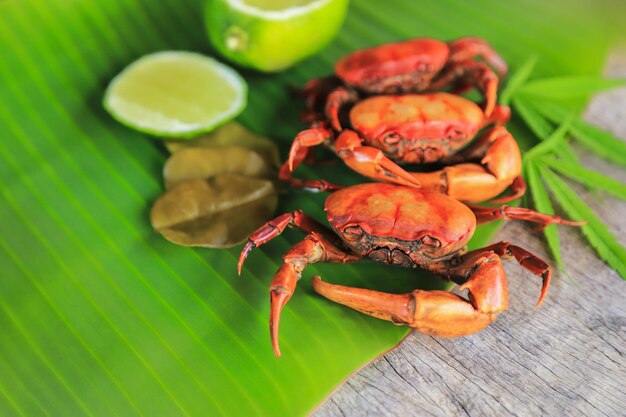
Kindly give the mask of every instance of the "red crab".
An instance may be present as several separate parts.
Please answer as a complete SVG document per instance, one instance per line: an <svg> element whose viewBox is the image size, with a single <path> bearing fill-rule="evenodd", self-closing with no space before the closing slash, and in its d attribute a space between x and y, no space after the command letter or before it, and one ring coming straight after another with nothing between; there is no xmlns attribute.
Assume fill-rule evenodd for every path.
<svg viewBox="0 0 626 417"><path fill-rule="evenodd" d="M387 44L354 52L346 56L336 63L334 76L312 80L305 87L303 93L307 98L308 115L314 118L315 110L319 103L323 105L325 115L334 129L340 130L339 111L344 105L357 101L362 95L434 91L450 86L457 92L476 87L485 96L484 109L485 116L489 117L495 108L498 76L502 76L507 72L507 65L484 39L467 37L446 43L435 39L421 38ZM474 59L480 56L485 62ZM490 67L496 69L497 75Z"/></svg>
<svg viewBox="0 0 626 417"><path fill-rule="evenodd" d="M469 290L468 299L445 291L430 291L416 290L406 294L399 295L329 284L316 277L312 278L314 289L325 297L369 315L412 327L424 333L442 337L464 336L479 331L491 323L497 314L507 308L507 283L500 257L514 257L520 265L542 278L543 284L537 307L545 297L551 275L551 267L541 259L522 248L506 242L502 242L464 254L467 243L474 233L476 224L507 217L507 213L494 209L473 210L462 203L443 194L409 187L380 183L369 183L344 188L331 194L326 200L325 210L332 231L299 211L284 214L268 222L251 235L239 256L238 273L252 248L261 246L280 234L288 226L296 226L308 234L304 239L287 250L283 257L283 263L272 279L270 290L270 333L274 353L279 357L278 332L281 310L292 295L304 269L308 264L320 262L343 263L355 262L365 257L380 262L428 270ZM521 208L513 208L518 217L544 225L552 223L577 224Z"/></svg>
<svg viewBox="0 0 626 417"><path fill-rule="evenodd" d="M326 181L302 180L292 178L293 171L307 156L310 148L322 144L330 148L352 169L376 181L388 182L442 192L461 201L476 202L492 199L510 186L512 194L493 202L504 202L521 196L526 188L521 176L521 154L516 141L504 127L498 125L484 133L467 146L480 129L491 123L502 124L509 118L508 109L498 106L489 118L475 103L460 96L447 93L431 93L427 94L385 95L366 98L352 107L349 114L350 129L345 129L338 134L323 122L315 123L313 127L299 133L294 140L287 160L281 169L279 177L295 186L319 190L333 190L341 187ZM397 164L418 164L438 163L445 167L433 172L408 172Z"/></svg>

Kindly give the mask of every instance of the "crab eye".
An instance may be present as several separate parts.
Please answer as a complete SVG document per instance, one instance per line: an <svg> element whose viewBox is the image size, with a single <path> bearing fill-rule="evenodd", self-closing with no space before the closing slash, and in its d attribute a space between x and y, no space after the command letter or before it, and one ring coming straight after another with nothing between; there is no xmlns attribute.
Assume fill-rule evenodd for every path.
<svg viewBox="0 0 626 417"><path fill-rule="evenodd" d="M351 225L353 226L348 226L343 229L343 234L347 240L356 240L360 238L364 233L364 231L360 226L356 225Z"/></svg>
<svg viewBox="0 0 626 417"><path fill-rule="evenodd" d="M441 242L438 240L428 235L424 235L421 240L423 244L434 248L438 248L441 247Z"/></svg>
<svg viewBox="0 0 626 417"><path fill-rule="evenodd" d="M451 139L456 140L463 140L467 137L466 132L462 131L464 130L456 129L452 129L452 130L449 136L450 136Z"/></svg>
<svg viewBox="0 0 626 417"><path fill-rule="evenodd" d="M383 138L383 142L386 144L391 145L398 143L400 140L400 136L398 133L394 132L390 132L385 134Z"/></svg>

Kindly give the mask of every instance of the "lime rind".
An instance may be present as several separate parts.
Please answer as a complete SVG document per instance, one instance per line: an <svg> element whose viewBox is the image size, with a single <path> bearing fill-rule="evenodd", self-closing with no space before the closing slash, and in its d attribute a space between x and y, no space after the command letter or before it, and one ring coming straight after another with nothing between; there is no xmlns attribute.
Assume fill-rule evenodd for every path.
<svg viewBox="0 0 626 417"><path fill-rule="evenodd" d="M227 3L234 9L245 14L265 19L266 20L286 20L309 13L315 10L323 7L333 0L322 0L312 1L306 4L293 6L282 10L266 10L249 4L242 0L227 0Z"/></svg>
<svg viewBox="0 0 626 417"><path fill-rule="evenodd" d="M209 39L219 54L228 60L243 67L251 68L264 72L277 72L285 69L320 51L329 44L339 31L345 19L350 0L313 0L306 3L298 3L290 5L283 1L263 0L246 1L240 0L205 0L204 19ZM268 7L262 7L267 2Z"/></svg>
<svg viewBox="0 0 626 417"><path fill-rule="evenodd" d="M163 51L144 56L133 62L112 80L106 90L103 101L103 106L111 115L115 119L126 126L151 135L169 138L189 139L213 130L238 116L244 109L247 103L247 85L244 79L233 69L210 57L189 51ZM118 87L124 83L126 77L140 69L144 69L148 66L155 65L154 72L158 71L159 62L185 61L199 67L204 67L209 71L219 76L221 80L233 89L234 98L223 111L212 113L193 122L184 121L163 112L157 107L151 107L134 101L119 94ZM171 96L169 100L176 100L176 96Z"/></svg>

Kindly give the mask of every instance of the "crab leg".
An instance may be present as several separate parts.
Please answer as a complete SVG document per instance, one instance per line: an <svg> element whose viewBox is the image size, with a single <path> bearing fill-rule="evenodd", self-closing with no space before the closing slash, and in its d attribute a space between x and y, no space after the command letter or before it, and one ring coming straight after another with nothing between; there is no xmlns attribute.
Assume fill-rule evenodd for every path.
<svg viewBox="0 0 626 417"><path fill-rule="evenodd" d="M507 188L510 192L510 194L495 199L491 199L490 202L495 204L508 202L520 198L525 194L527 187L526 183L521 175L518 175L513 181Z"/></svg>
<svg viewBox="0 0 626 417"><path fill-rule="evenodd" d="M482 62L468 61L458 62L450 62L428 88L430 90L439 90L451 84L456 91L462 91L472 86L481 92L484 97L483 112L488 119L496 107L497 97L497 92L499 79L495 72L487 65Z"/></svg>
<svg viewBox="0 0 626 417"><path fill-rule="evenodd" d="M301 131L294 139L290 148L289 156L283 167L287 167L289 172L293 172L299 164L303 162L307 155L311 147L320 145L332 140L335 134L321 123L315 123L311 128Z"/></svg>
<svg viewBox="0 0 626 417"><path fill-rule="evenodd" d="M452 83L456 84L454 90L459 94L463 91L473 86L482 92L485 98L484 112L487 117L491 115L496 105L498 84L499 78L505 75L508 70L508 65L492 48L484 39L471 37L464 37L449 43L450 50L449 63L438 78L433 82L430 88L436 90ZM472 59L480 56L485 62L478 62ZM496 71L497 75L492 69Z"/></svg>
<svg viewBox="0 0 626 417"><path fill-rule="evenodd" d="M278 176L280 180L288 182L295 188L304 188L316 191L330 191L339 189L343 187L324 180L305 180L293 178L292 173L308 156L310 148L324 143L333 139L334 133L325 127L320 123L314 123L312 128L302 131L298 134L292 143L287 161L281 166Z"/></svg>
<svg viewBox="0 0 626 417"><path fill-rule="evenodd" d="M363 313L401 325L407 325L421 332L439 337L456 337L468 335L482 330L493 321L498 313L508 308L508 294L506 277L501 262L501 256L513 256L525 268L542 277L543 281L542 290L537 306L542 302L550 282L551 267L542 260L524 249L506 242L501 242L469 253L463 256L460 263L452 267L446 268L445 264L432 268L434 272L441 274L461 285L461 289L468 290L468 299L445 291L431 291L417 290L404 294L390 294L372 290L335 285L323 282L319 276L313 277L313 286L316 292L334 301L352 308Z"/></svg>
<svg viewBox="0 0 626 417"><path fill-rule="evenodd" d="M481 57L486 62L497 71L500 76L504 76L508 70L508 66L504 60L498 55L486 41L480 38L470 37L464 37L448 43L451 51L449 61L462 62L470 60L477 56Z"/></svg>
<svg viewBox="0 0 626 417"><path fill-rule="evenodd" d="M338 156L351 168L355 171L374 180L387 182L419 188L421 186L419 180L415 178L413 174L407 172L393 161L384 155L380 149L369 146L364 146L363 141L356 132L346 129L340 134L335 143L335 150Z"/></svg>
<svg viewBox="0 0 626 417"><path fill-rule="evenodd" d="M476 160L480 162L470 163L460 163L448 166L440 170L427 173L410 173L421 183L423 188L442 192L458 200L468 202L476 202L485 201L501 193L509 186L513 186L513 196L506 197L504 201L518 197L526 188L520 177L521 169L521 156L518 145L510 133L504 127L500 126L494 128L481 136L471 144L469 148L444 162L448 163L466 160Z"/></svg>
<svg viewBox="0 0 626 417"><path fill-rule="evenodd" d="M305 98L305 110L302 119L304 122L308 122L316 120L320 120L324 119L323 108L321 113L318 113L318 109L323 106L329 94L334 90L341 85L341 80L335 76L329 76L309 80L301 90L296 93Z"/></svg>
<svg viewBox="0 0 626 417"><path fill-rule="evenodd" d="M274 352L277 357L281 356L278 340L278 334L281 311L292 295L295 290L297 282L301 277L302 272L308 264L320 262L341 263L355 262L361 257L348 253L336 246L319 233L311 232L300 242L292 246L283 256L283 263L272 279L270 287L270 332L272 345Z"/></svg>
<svg viewBox="0 0 626 417"><path fill-rule="evenodd" d="M247 242L244 246L240 255L238 263L238 274L240 275L243 264L248 255L254 248L259 247L278 236L289 226L298 228L306 233L310 233L314 232L322 236L327 240L335 244L339 244L340 240L331 230L307 215L300 210L285 213L267 222L250 235Z"/></svg>
<svg viewBox="0 0 626 417"><path fill-rule="evenodd" d="M525 208L504 206L496 207L486 207L467 205L474 212L478 224L486 223L502 219L507 220L522 220L536 223L540 225L538 229L543 229L552 223L574 226L580 226L586 224L586 222L579 222L562 219L560 216L548 215Z"/></svg>
<svg viewBox="0 0 626 417"><path fill-rule="evenodd" d="M348 104L356 102L359 97L356 91L350 88L340 86L333 90L328 96L325 108L325 114L331 122L331 126L337 131L341 131L342 129L339 118L339 113L342 107Z"/></svg>
<svg viewBox="0 0 626 417"><path fill-rule="evenodd" d="M359 97L357 92L353 89L341 85L341 81L334 76L310 80L305 86L302 92L306 99L306 108L303 119L304 121L321 119L316 110L321 100L325 98L324 114L330 121L333 128L337 131L341 131L342 129L339 119L339 113L342 107L348 104L356 102Z"/></svg>
<svg viewBox="0 0 626 417"><path fill-rule="evenodd" d="M510 119L511 115L511 111L510 107L506 105L501 105L499 104L495 106L493 111L489 117L484 124L486 126L492 124L499 126L506 125Z"/></svg>

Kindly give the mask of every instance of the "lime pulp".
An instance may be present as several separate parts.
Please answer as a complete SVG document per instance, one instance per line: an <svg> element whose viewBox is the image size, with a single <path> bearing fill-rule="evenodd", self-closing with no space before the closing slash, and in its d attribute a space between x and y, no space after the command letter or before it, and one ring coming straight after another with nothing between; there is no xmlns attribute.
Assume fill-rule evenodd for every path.
<svg viewBox="0 0 626 417"><path fill-rule="evenodd" d="M211 58L197 53L181 51L165 51L144 56L127 67L111 82L105 93L104 106L111 115L119 121L138 130L158 136L169 137L189 138L213 129L238 115L246 105L247 87L245 81L231 68Z"/></svg>

